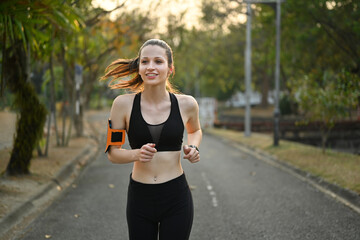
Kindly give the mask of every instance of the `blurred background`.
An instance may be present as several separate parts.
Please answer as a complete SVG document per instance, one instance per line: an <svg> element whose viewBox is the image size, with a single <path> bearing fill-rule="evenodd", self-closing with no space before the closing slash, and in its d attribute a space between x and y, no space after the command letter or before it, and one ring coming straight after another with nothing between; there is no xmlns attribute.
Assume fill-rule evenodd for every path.
<svg viewBox="0 0 360 240"><path fill-rule="evenodd" d="M84 111L109 109L113 99L125 91L108 89L107 82L98 81L106 67L117 58L135 58L143 42L151 38L160 38L168 42L174 52L176 73L172 80L181 92L192 95L198 99L203 116L203 126L227 128L243 131L246 102L245 71L245 58L248 5L242 0L152 0L113 0L36 0L32 1L4 0L0 3L1 98L0 107L2 122L1 135L10 135L1 143L3 147L13 147L6 173L26 173L34 148L39 155L46 155L50 133L54 135L58 146L67 146L73 135L80 137L84 134ZM279 110L280 114L280 138L358 154L360 147L360 2L353 0L304 0L287 0L281 2L281 37ZM276 3L266 3L251 4L252 21L251 30L251 80L249 100L251 107L251 131L273 134L273 123L275 92L276 20Z"/></svg>

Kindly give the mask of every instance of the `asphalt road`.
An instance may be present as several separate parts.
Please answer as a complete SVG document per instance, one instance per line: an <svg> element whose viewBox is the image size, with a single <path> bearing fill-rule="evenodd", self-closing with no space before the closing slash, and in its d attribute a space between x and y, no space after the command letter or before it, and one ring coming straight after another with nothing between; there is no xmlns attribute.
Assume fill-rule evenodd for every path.
<svg viewBox="0 0 360 240"><path fill-rule="evenodd" d="M238 149L231 146L226 142L205 134L201 148L201 162L193 165L183 159L183 166L190 185L194 188L192 192L195 206L195 217L191 236L191 240L224 240L241 239L250 240L267 239L271 240L312 239L332 239L351 240L360 239L360 215L292 175L244 153ZM46 235L53 240L111 240L128 239L125 213L127 186L132 165L115 165L109 162L104 154L100 153L95 161L87 167L76 182L76 186L69 188L53 205L28 227L20 239L29 240L46 239Z"/></svg>

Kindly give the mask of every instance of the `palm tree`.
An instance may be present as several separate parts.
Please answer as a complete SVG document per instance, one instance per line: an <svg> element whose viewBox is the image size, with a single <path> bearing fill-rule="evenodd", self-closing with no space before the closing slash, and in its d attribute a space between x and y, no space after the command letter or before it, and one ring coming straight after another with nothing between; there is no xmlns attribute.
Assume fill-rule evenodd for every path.
<svg viewBox="0 0 360 240"><path fill-rule="evenodd" d="M30 72L30 56L41 58L47 57L51 51L47 50L46 47L51 47L51 39L53 35L53 28L56 31L65 31L69 32L78 30L81 24L81 19L75 7L65 0L3 0L0 4L0 18L1 50L2 61L1 64L1 78L0 89L2 94L5 86L15 95L15 105L19 112L16 125L16 133L9 163L6 170L6 175L13 175L28 174L30 163L32 156L32 152L42 135L47 112L45 106L40 102L32 84L28 81Z"/></svg>

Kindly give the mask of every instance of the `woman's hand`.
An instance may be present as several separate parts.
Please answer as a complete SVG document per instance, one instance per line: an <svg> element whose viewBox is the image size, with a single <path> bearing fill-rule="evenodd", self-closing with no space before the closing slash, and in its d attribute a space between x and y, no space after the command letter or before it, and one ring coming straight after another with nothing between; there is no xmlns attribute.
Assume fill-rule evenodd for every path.
<svg viewBox="0 0 360 240"><path fill-rule="evenodd" d="M185 153L184 158L184 159L188 159L191 163L195 163L200 161L200 156L198 151L197 150L197 149L187 146L189 145L184 145L183 147L184 155Z"/></svg>
<svg viewBox="0 0 360 240"><path fill-rule="evenodd" d="M144 162L148 162L152 160L154 156L157 151L155 148L155 144L153 143L149 143L144 145L140 148L140 152L139 161Z"/></svg>

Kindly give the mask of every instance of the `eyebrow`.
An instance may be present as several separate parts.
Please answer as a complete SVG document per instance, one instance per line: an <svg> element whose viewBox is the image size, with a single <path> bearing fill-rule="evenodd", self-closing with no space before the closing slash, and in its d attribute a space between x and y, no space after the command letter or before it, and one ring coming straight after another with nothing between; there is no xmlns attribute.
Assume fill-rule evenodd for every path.
<svg viewBox="0 0 360 240"><path fill-rule="evenodd" d="M157 59L155 58L164 59L166 58L159 56L157 56L153 58ZM147 58L151 58L150 57L144 56L145 57L141 57L141 59Z"/></svg>

